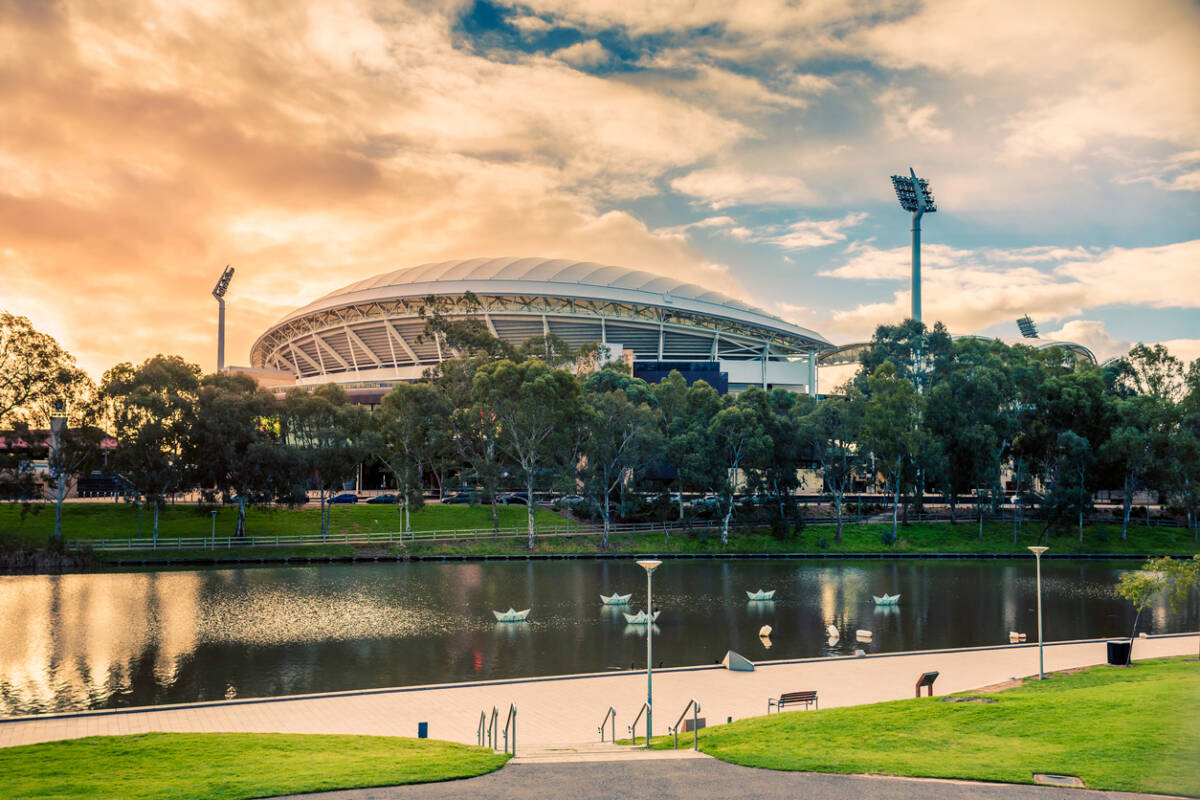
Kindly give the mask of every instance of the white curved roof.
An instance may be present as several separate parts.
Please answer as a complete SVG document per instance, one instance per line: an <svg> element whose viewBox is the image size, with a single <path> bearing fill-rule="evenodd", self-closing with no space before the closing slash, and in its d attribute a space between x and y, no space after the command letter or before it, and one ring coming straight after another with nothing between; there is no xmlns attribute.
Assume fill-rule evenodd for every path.
<svg viewBox="0 0 1200 800"><path fill-rule="evenodd" d="M561 297L621 302L675 309L748 323L829 346L828 340L811 330L794 325L725 294L667 277L640 270L583 261L526 257L522 258L482 258L436 262L399 269L361 280L326 295L284 317L277 325L310 313L375 300L470 292L479 295L512 295Z"/></svg>

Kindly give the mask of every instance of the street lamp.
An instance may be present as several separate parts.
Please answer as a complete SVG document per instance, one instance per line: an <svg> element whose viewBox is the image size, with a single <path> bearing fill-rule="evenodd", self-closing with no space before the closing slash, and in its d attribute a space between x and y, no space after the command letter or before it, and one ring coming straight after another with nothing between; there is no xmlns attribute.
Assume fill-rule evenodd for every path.
<svg viewBox="0 0 1200 800"><path fill-rule="evenodd" d="M212 296L218 301L219 307L218 330L218 347L217 372L222 373L224 366L225 311L225 303L224 298L235 270L228 265L212 291Z"/></svg>
<svg viewBox="0 0 1200 800"><path fill-rule="evenodd" d="M65 405L62 400L54 400L53 405L53 411L50 417L51 445L51 452L49 460L50 474L55 481L56 489L56 505L54 538L57 543L62 541L61 521L65 479L61 451L63 435L66 431L68 421L65 410Z"/></svg>
<svg viewBox="0 0 1200 800"><path fill-rule="evenodd" d="M219 512L215 509L211 511L212 519L211 545L211 549L215 550L215 523Z"/></svg>
<svg viewBox="0 0 1200 800"><path fill-rule="evenodd" d="M1037 608L1038 635L1039 653L1039 680L1044 679L1044 657L1043 648L1042 615L1041 585L1040 572L1040 557L1042 553L1046 552L1049 548L1045 546L1029 546L1028 549L1035 554L1036 564Z"/></svg>
<svg viewBox="0 0 1200 800"><path fill-rule="evenodd" d="M647 578L647 683L647 709L646 746L648 750L651 746L652 716L652 646L653 624L652 585L652 575L655 569L659 567L662 562L658 560L638 560L637 564L646 570Z"/></svg>
<svg viewBox="0 0 1200 800"><path fill-rule="evenodd" d="M890 176L902 210L912 212L912 318L921 322L920 233L920 221L923 213L933 213L937 211L936 203L927 180L918 178L911 167L909 176L896 175Z"/></svg>

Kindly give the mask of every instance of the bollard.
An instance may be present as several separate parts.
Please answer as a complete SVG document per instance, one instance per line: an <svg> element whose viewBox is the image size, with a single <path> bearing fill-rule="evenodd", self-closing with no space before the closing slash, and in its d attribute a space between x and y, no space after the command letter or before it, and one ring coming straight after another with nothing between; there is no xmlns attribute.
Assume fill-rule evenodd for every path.
<svg viewBox="0 0 1200 800"><path fill-rule="evenodd" d="M418 729L417 738L422 739L428 739L428 722L418 722Z"/></svg>

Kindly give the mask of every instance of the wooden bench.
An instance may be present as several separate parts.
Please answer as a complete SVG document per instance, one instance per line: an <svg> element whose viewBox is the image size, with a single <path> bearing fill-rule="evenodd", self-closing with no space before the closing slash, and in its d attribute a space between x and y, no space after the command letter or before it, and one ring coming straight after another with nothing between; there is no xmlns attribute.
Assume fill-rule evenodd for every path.
<svg viewBox="0 0 1200 800"><path fill-rule="evenodd" d="M806 709L810 706L815 708L819 708L816 690L801 691L786 693L782 694L778 699L768 699L768 715L773 707L778 712L783 710L785 706L792 705L804 705Z"/></svg>

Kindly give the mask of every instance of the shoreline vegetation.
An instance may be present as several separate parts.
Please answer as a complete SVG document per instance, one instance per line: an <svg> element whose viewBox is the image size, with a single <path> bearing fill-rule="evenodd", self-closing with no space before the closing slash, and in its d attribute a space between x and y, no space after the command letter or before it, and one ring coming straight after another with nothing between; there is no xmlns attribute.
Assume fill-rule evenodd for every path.
<svg viewBox="0 0 1200 800"><path fill-rule="evenodd" d="M1200 786L1200 762L1195 757L1195 743L1200 732L1200 704L1195 657L1136 661L1132 667L1101 666L1048 674L1045 681L1026 679L1014 687L991 692L986 689L952 695L756 717L700 730L698 749L721 760L745 766L778 770L942 778L1032 784L1034 772L1080 776L1088 789L1162 793L1193 796ZM654 738L655 749L671 748L670 736Z"/></svg>
<svg viewBox="0 0 1200 800"><path fill-rule="evenodd" d="M455 780L487 774L503 766L510 757L485 749L445 741L378 736L228 733L149 733L123 736L98 736L0 749L0 772L5 775L0 797L27 800L74 797L85 797L97 800L148 800L167 796L179 800L245 800L291 794Z"/></svg>
<svg viewBox="0 0 1200 800"><path fill-rule="evenodd" d="M70 549L52 546L53 508L23 514L18 506L0 506L0 573L57 573L163 564L204 565L255 562L369 561L431 558L540 557L607 557L645 553L707 556L761 554L835 556L999 555L1028 556L1027 545L1049 543L1052 556L1089 555L1138 558L1149 555L1192 555L1200 551L1187 528L1133 525L1122 541L1120 521L1088 523L1082 543L1072 530L1043 538L1043 523L1027 519L1014 543L1012 521L986 521L980 540L976 522L923 521L900 526L898 539L889 545L890 522L846 523L840 544L833 541L833 525L811 521L783 537L763 528L737 527L724 545L712 522L696 521L694 528L610 534L607 548L595 527L539 506L534 512L538 526L556 531L537 535L532 550L521 527L527 512L523 506L500 507L501 536L491 535L489 507L429 505L410 516L414 538L353 542L355 535L395 531L401 526L393 505L348 505L333 508L329 542L223 547L177 547L172 538L208 536L214 527L210 510L182 504L165 506L160 513L160 546L154 550ZM128 504L71 503L64 510L65 537L72 540L136 538L138 509ZM319 509L248 509L247 532L255 536L319 536ZM448 540L421 540L421 533L450 530L481 531L477 537ZM217 535L224 535L236 517L236 506L217 507Z"/></svg>

